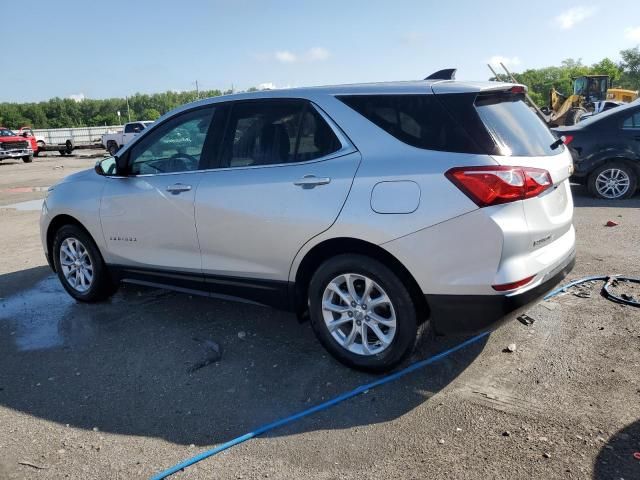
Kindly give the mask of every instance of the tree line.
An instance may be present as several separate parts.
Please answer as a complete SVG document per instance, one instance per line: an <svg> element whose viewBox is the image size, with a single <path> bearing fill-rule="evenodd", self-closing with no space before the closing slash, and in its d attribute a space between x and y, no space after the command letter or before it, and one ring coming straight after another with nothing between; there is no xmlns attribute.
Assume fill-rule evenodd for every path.
<svg viewBox="0 0 640 480"><path fill-rule="evenodd" d="M34 103L0 103L0 126L11 128L30 126L34 128L56 128L113 125L131 120L155 120L165 113L179 106L199 98L213 97L234 92L231 91L209 90L205 91L168 92L153 94L136 94L128 98L94 99L86 99L79 101L70 99L54 98L47 101ZM614 86L636 90L640 90L640 47L620 51L621 61L617 63L608 58L602 60L589 66L582 63L580 59L565 59L560 65L536 69L530 69L514 74L516 80L528 86L530 95L540 107L548 104L549 90L553 87L565 94L572 93L572 80L579 76L589 74L605 74L611 76ZM507 81L506 75L498 74L496 79ZM122 114L119 119L117 111ZM256 87L248 90L255 91Z"/></svg>

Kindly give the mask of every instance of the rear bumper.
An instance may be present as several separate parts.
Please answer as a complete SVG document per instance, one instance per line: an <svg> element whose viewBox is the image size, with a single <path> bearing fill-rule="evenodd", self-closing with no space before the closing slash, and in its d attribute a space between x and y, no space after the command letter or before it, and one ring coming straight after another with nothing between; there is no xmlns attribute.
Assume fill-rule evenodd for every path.
<svg viewBox="0 0 640 480"><path fill-rule="evenodd" d="M448 295L438 294L432 295L424 294L430 309L432 325L436 332L442 334L475 333L492 329L503 323L516 317L532 303L542 297L561 281L573 269L575 262L575 249L554 269L548 273L540 284L522 293L507 295Z"/></svg>

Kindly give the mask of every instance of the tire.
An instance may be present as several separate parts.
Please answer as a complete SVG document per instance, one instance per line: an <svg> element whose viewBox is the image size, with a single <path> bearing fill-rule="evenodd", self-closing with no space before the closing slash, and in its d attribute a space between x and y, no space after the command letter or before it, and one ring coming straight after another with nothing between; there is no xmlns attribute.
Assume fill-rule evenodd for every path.
<svg viewBox="0 0 640 480"><path fill-rule="evenodd" d="M111 156L115 156L117 152L119 149L118 145L114 142L110 142L107 148Z"/></svg>
<svg viewBox="0 0 640 480"><path fill-rule="evenodd" d="M65 156L67 152L65 151L67 150L59 150L59 154L62 156Z"/></svg>
<svg viewBox="0 0 640 480"><path fill-rule="evenodd" d="M607 200L618 199L626 199L630 198L635 194L638 183L638 177L636 171L629 165L622 161L611 161L599 167L593 171L589 177L587 185L589 191L594 197ZM608 179L611 183L607 184Z"/></svg>
<svg viewBox="0 0 640 480"><path fill-rule="evenodd" d="M314 274L309 285L309 305L311 325L318 339L328 352L340 362L352 368L372 372L383 372L392 369L408 357L413 350L418 337L418 324L416 307L407 288L394 272L379 261L369 257L355 254L343 254L328 260L322 264ZM341 292L349 299L354 299L346 290L346 278L351 278L356 294L362 296L365 285L364 276L375 285L367 297L371 304L384 297L379 293L383 292L390 301L380 303L375 307L365 305L365 309L359 308L367 299L358 298L360 305L346 309L344 298L328 288L330 284L334 286L345 280ZM379 336L373 331L372 324L390 341L386 347ZM333 308L341 308L346 310L341 313L331 311L323 306L331 303ZM331 331L327 324L338 319L341 325ZM366 331L367 341L366 351L363 341L362 331ZM373 319L374 314L380 320L383 316L387 323L379 323ZM391 330L389 319L395 317L395 329ZM345 346L351 336L350 347Z"/></svg>
<svg viewBox="0 0 640 480"><path fill-rule="evenodd" d="M37 141L38 148L41 149L45 147L45 142L43 141Z"/></svg>
<svg viewBox="0 0 640 480"><path fill-rule="evenodd" d="M23 156L22 159L24 163L31 163L33 160L33 155L26 155L28 156Z"/></svg>
<svg viewBox="0 0 640 480"><path fill-rule="evenodd" d="M91 303L105 300L115 293L118 285L112 279L97 247L89 234L77 225L64 225L56 232L53 242L51 255L60 281L67 292L78 301ZM62 264L61 256L65 258L65 264L71 257L60 251L64 248L68 252L85 253L79 263L91 277L90 282L85 275L69 273L69 267ZM76 267L72 263L71 268ZM83 278L79 282L78 278ZM75 281L79 284L74 285Z"/></svg>
<svg viewBox="0 0 640 480"><path fill-rule="evenodd" d="M578 108L573 108L568 111L565 117L564 125L569 126L577 124L580 120L587 112L587 110L581 107L576 107Z"/></svg>

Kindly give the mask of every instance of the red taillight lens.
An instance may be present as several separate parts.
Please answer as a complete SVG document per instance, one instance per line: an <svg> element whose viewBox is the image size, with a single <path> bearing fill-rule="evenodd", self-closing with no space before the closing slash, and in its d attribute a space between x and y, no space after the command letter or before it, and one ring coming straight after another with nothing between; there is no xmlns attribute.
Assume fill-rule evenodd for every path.
<svg viewBox="0 0 640 480"><path fill-rule="evenodd" d="M571 143L573 141L574 137L573 135L565 135L561 137L563 141L564 144L567 145Z"/></svg>
<svg viewBox="0 0 640 480"><path fill-rule="evenodd" d="M451 181L479 206L483 207L521 200L537 196L553 184L549 173L545 170L527 167L499 166L481 166L479 167L458 167L450 169L445 175Z"/></svg>
<svg viewBox="0 0 640 480"><path fill-rule="evenodd" d="M509 283L507 284L493 285L492 288L497 291L504 291L515 290L529 283L535 276L535 275L523 279L516 282Z"/></svg>

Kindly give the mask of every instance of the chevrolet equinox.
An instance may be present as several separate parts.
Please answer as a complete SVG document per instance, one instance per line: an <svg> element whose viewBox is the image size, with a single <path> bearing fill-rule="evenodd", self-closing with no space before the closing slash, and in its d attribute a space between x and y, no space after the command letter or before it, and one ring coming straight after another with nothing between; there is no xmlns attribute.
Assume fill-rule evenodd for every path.
<svg viewBox="0 0 640 480"><path fill-rule="evenodd" d="M318 339L335 358L352 367L372 371L390 370L409 355L422 332L478 332L515 313L559 282L573 266L575 253L572 198L569 183L572 156L524 102L525 86L504 83L427 80L419 81L306 88L246 93L201 100L169 112L117 153L98 162L94 169L73 174L50 189L41 214L41 236L47 259L68 293L81 302L105 301L122 281L253 302L287 309L308 318Z"/></svg>

